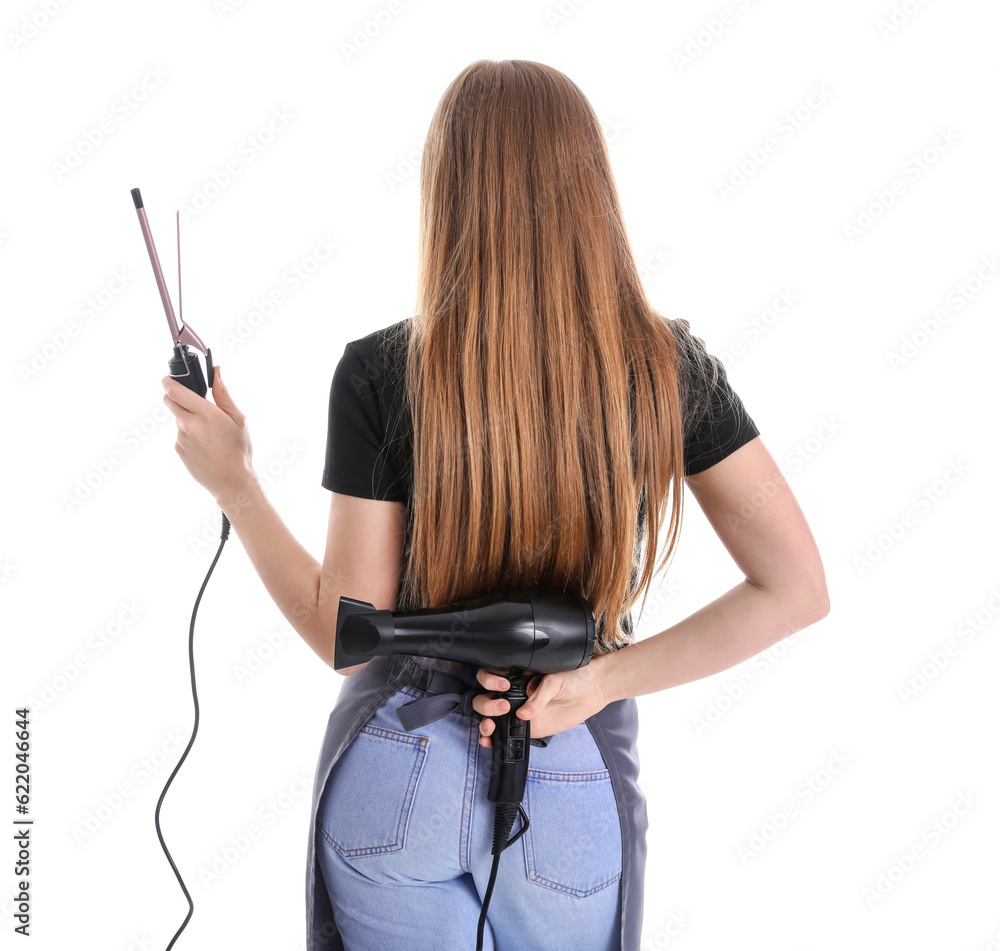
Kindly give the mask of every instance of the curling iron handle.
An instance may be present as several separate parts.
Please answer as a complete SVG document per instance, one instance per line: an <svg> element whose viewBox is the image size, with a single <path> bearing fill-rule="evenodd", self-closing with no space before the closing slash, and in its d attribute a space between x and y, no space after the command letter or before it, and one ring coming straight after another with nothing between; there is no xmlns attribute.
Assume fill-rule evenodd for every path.
<svg viewBox="0 0 1000 951"><path fill-rule="evenodd" d="M175 379L183 385L204 398L207 392L208 386L213 382L214 372L210 347L206 359L209 377L209 382L207 386L197 353L191 350L188 345L174 346L173 355L168 364L170 376Z"/></svg>

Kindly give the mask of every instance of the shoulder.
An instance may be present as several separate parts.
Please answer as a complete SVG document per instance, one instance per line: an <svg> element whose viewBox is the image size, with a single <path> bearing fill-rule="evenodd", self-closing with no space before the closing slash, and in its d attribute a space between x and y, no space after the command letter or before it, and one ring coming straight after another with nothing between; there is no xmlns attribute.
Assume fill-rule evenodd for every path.
<svg viewBox="0 0 1000 951"><path fill-rule="evenodd" d="M362 337L349 341L347 345L361 360L379 361L389 357L396 357L407 341L412 318L405 318L394 323L376 330Z"/></svg>
<svg viewBox="0 0 1000 951"><path fill-rule="evenodd" d="M381 418L383 427L390 432L398 432L399 423L397 417L408 415L404 382L407 348L411 318L404 319L347 342L341 362L342 372L350 375L353 393L365 403L372 403Z"/></svg>
<svg viewBox="0 0 1000 951"><path fill-rule="evenodd" d="M685 435L690 433L709 409L713 396L718 394L720 384L724 385L727 381L722 361L709 351L704 340L695 334L688 320L684 318L666 318L676 345L676 369L678 392L680 398Z"/></svg>
<svg viewBox="0 0 1000 951"><path fill-rule="evenodd" d="M760 433L759 428L731 383L723 360L708 349L704 340L693 332L687 319L673 319L669 321L677 343L677 378L683 425L685 475L693 475L717 463Z"/></svg>
<svg viewBox="0 0 1000 951"><path fill-rule="evenodd" d="M347 341L338 372L350 375L355 390L360 394L380 393L382 400L394 396L400 382L400 376L403 371L410 320L406 318L360 337Z"/></svg>
<svg viewBox="0 0 1000 951"><path fill-rule="evenodd" d="M717 380L722 364L718 357L710 353L703 338L696 335L686 318L666 318L667 322L677 346L678 368L681 378L680 382L689 386L699 383L703 386L707 384L711 385Z"/></svg>

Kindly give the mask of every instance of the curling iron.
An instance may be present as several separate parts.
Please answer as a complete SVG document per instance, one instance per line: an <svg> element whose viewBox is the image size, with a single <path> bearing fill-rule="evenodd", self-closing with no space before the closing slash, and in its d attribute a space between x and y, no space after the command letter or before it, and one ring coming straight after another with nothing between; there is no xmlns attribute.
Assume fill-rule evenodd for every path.
<svg viewBox="0 0 1000 951"><path fill-rule="evenodd" d="M406 611L377 610L369 603L342 596L339 603L335 639L334 670L340 670L385 654L408 654L464 662L479 667L508 667L509 690L498 693L510 703L507 713L494 717L496 728L492 736L492 756L488 799L494 803L493 863L478 925L477 951L482 951L486 916L498 869L500 854L528 830L528 818L521 804L526 783L530 748L530 721L517 719L516 712L527 700L527 686L534 675L579 668L591 662L595 643L595 619L591 604L579 594L501 591L439 606ZM508 839L516 816L520 813L521 827L513 838Z"/></svg>
<svg viewBox="0 0 1000 951"><path fill-rule="evenodd" d="M173 343L173 354L168 364L169 375L203 398L214 383L214 369L211 352L192 328L183 321L181 282L179 210L177 214L178 305L180 325L175 315L149 225L139 189L134 187L131 192ZM193 902L181 876L165 844L159 822L160 809L169 786L188 755L197 734L200 715L196 686L193 647L194 624L202 595L229 535L231 525L223 511L220 545L206 575L195 601L190 623L189 638L189 661L195 716L191 737L179 760L167 780L157 803L154 817L158 839L187 900L189 908L187 915L164 951L170 951L193 914ZM192 348L205 354L207 371L203 373L198 355Z"/></svg>

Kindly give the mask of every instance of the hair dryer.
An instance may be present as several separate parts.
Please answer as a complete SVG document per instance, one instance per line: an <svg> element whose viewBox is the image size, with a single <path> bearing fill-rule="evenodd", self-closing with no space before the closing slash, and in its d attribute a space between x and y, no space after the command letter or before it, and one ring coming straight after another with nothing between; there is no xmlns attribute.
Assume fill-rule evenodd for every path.
<svg viewBox="0 0 1000 951"><path fill-rule="evenodd" d="M492 760L488 799L495 803L493 865L479 923L477 951L481 951L486 914L497 872L500 854L528 829L528 819L521 805L526 784L530 746L530 722L516 718L517 710L527 701L527 685L535 673L550 673L582 667L590 662L595 644L595 618L591 604L578 593L499 591L439 606L405 611L376 610L372 604L341 596L336 625L334 667L337 671L386 654L409 654L463 662L482 667L507 667L510 689L497 695L508 700L509 712L494 718L497 726L492 738ZM515 816L520 812L522 825L516 836L508 840Z"/></svg>

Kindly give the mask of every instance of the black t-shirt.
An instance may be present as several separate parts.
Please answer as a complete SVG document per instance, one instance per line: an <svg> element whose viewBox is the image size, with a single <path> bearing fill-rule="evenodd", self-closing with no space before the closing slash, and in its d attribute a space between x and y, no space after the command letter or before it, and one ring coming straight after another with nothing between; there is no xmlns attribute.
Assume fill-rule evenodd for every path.
<svg viewBox="0 0 1000 951"><path fill-rule="evenodd" d="M412 434L401 375L402 359L405 353L406 319L348 343L333 375L329 404L327 441L322 485L333 492L370 499L408 501L410 492L413 460ZM693 475L713 466L761 433L730 385L724 367L717 360L718 372L714 381L702 370L686 375L689 398L681 400L689 409L684 418L684 475ZM682 345L695 349L692 367L708 367L709 356L702 341L687 330L681 338ZM687 321L680 321L681 329L688 328Z"/></svg>

